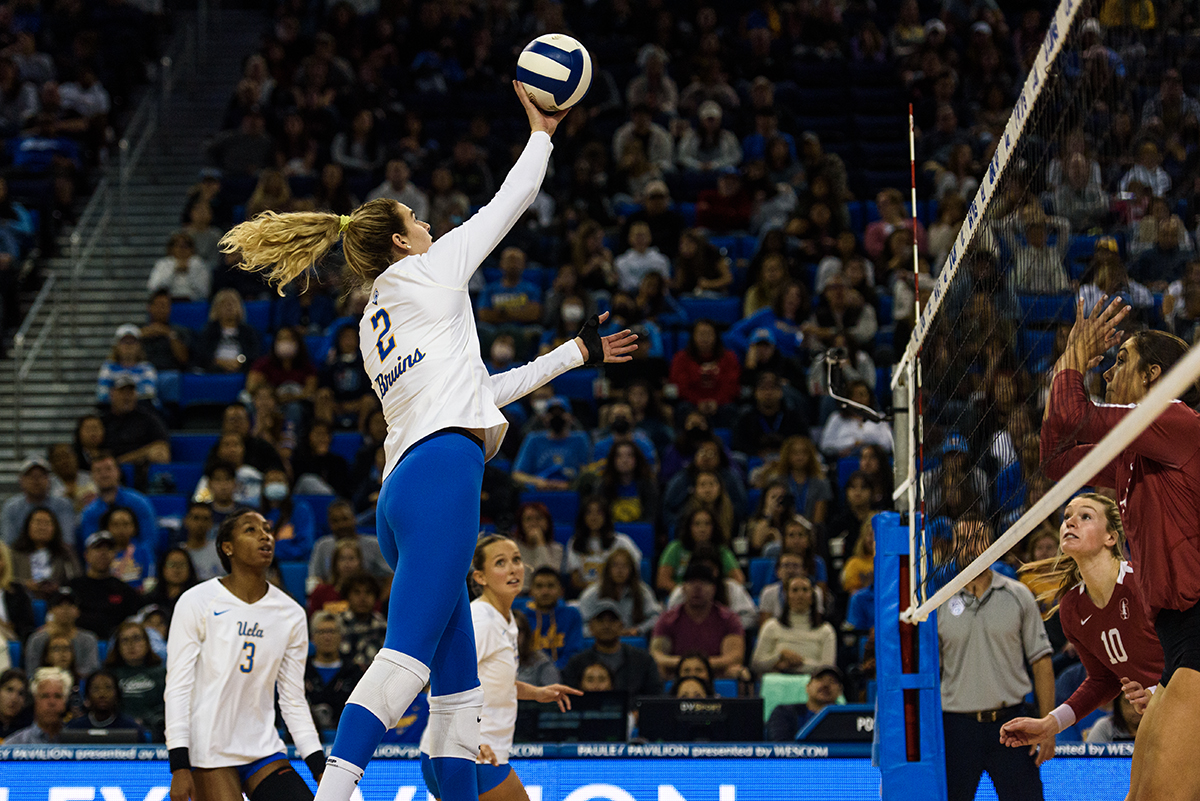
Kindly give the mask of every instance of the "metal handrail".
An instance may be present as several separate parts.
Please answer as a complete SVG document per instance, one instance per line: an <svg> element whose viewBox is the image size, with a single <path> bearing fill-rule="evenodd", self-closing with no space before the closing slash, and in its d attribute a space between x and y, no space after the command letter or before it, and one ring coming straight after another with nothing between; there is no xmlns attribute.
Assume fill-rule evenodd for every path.
<svg viewBox="0 0 1200 801"><path fill-rule="evenodd" d="M70 336L77 337L79 285L84 272L113 217L113 199L119 200L123 214L128 182L157 130L160 119L175 89L179 70L190 66L190 77L195 77L209 18L208 0L198 2L198 24L185 26L175 38L167 53L161 58L158 91L146 92L117 145L117 164L97 185L69 238L70 267L63 278L67 279ZM52 273L40 289L14 338L13 403L13 442L17 460L24 459L21 418L26 379L48 343L52 344L52 366L56 380L61 380L63 330L59 300L61 289L59 276ZM37 334L30 341L30 336L41 312L49 300L50 312L41 323Z"/></svg>

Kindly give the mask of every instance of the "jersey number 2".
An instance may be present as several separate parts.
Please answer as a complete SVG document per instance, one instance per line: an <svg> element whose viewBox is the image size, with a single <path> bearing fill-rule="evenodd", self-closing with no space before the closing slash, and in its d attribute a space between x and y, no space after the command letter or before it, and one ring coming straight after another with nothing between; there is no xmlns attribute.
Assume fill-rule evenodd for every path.
<svg viewBox="0 0 1200 801"><path fill-rule="evenodd" d="M1106 632L1101 632L1101 639L1107 654L1112 664L1116 664L1128 661L1128 656L1122 641L1119 630L1115 627Z"/></svg>
<svg viewBox="0 0 1200 801"><path fill-rule="evenodd" d="M238 665L238 669L244 673L248 673L252 671L254 663L255 649L255 643L247 641L242 645L242 657L243 661Z"/></svg>
<svg viewBox="0 0 1200 801"><path fill-rule="evenodd" d="M380 309L373 315L371 319L373 330L378 330L382 321L382 329L379 333L376 345L381 361L385 359L395 347L394 336L388 336L391 324L389 316L385 309ZM387 336L387 343L385 348L384 339Z"/></svg>

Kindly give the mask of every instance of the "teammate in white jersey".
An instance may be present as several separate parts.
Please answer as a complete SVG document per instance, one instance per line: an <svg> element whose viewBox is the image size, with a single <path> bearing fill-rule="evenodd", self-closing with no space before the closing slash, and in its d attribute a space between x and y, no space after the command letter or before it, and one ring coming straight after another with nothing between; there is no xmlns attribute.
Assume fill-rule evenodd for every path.
<svg viewBox="0 0 1200 801"><path fill-rule="evenodd" d="M222 250L241 253L244 269L265 271L278 288L301 276L342 237L347 268L372 288L360 326L365 367L382 404L387 424L385 477L377 505L377 530L381 550L394 571L385 642L345 705L326 772L317 793L317 801L348 801L383 734L397 722L426 683L430 684L429 738L432 767L445 801L475 801L478 794L475 765L480 743L478 712L482 706L469 597L462 578L469 568L479 526L479 501L485 460L496 453L508 426L500 409L576 365L628 361L637 338L627 330L601 339L597 329L603 318L591 317L578 337L529 364L490 377L482 360L468 287L472 274L533 202L542 183L551 150L550 137L566 112L549 115L534 107L522 86L513 82L532 129L529 141L493 200L462 225L433 243L428 226L407 207L391 199L376 199L343 216L322 213L264 214L231 230L222 240Z"/></svg>
<svg viewBox="0 0 1200 801"><path fill-rule="evenodd" d="M534 700L544 703L557 703L564 711L570 708L570 695L583 695L579 690L560 684L537 686L517 681L518 653L518 626L512 608L513 600L520 594L524 578L524 566L517 543L506 537L493 535L480 538L474 553L472 579L483 591L470 605L474 627L479 676L484 690L484 703L481 713L481 754L476 769L480 801L529 801L524 787L508 763L514 735L519 700ZM422 771L430 793L436 798L443 798L437 780L430 766L428 729L421 741Z"/></svg>
<svg viewBox="0 0 1200 801"><path fill-rule="evenodd" d="M244 793L252 801L292 801L312 798L311 792L287 760L285 747L275 727L275 698L300 753L318 782L324 770L325 757L304 693L304 672L308 649L306 613L294 600L265 579L274 555L275 538L269 523L258 512L243 509L222 522L215 544L220 561L229 575L204 582L183 593L176 604L169 633L165 702L167 747L172 774L170 790L171 801L239 801Z"/></svg>

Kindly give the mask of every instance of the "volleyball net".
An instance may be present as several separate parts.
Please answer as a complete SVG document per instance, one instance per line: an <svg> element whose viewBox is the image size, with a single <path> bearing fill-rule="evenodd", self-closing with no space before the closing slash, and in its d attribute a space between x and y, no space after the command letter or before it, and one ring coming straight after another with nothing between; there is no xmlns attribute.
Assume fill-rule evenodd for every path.
<svg viewBox="0 0 1200 801"><path fill-rule="evenodd" d="M1191 344L1200 312L1200 269L1181 219L1189 202L1185 187L1171 184L1187 176L1186 154L1197 125L1184 92L1189 38L1171 33L1168 20L1155 19L1149 3L1061 1L1029 68L1026 80L1002 128L1004 87L987 87L973 130L989 159L952 242L945 238L961 196L974 187L951 168L917 160L918 183L937 189L941 231L933 230L913 286L921 311L892 381L897 408L897 507L909 512L910 599L901 619L916 623L996 562L1013 568L1030 559L1043 536L1057 547L1058 510L1200 376L1200 355L1191 351L1131 414L1062 479L1052 483L1040 469L1039 433L1054 363L1065 347L1080 298L1089 311L1102 295L1119 296L1133 308L1121 329L1154 328L1178 332ZM1103 397L1102 372L1112 364L1115 347L1086 379L1093 397Z"/></svg>

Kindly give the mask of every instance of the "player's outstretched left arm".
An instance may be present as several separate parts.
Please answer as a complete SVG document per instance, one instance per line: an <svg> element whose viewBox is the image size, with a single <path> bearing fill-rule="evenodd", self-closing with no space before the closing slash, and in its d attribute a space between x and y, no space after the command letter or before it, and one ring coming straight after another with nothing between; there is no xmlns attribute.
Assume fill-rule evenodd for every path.
<svg viewBox="0 0 1200 801"><path fill-rule="evenodd" d="M516 684L518 700L533 700L542 703L557 703L561 712L571 709L570 696L582 696L583 692L574 688L560 684L553 684L539 687L518 681Z"/></svg>

